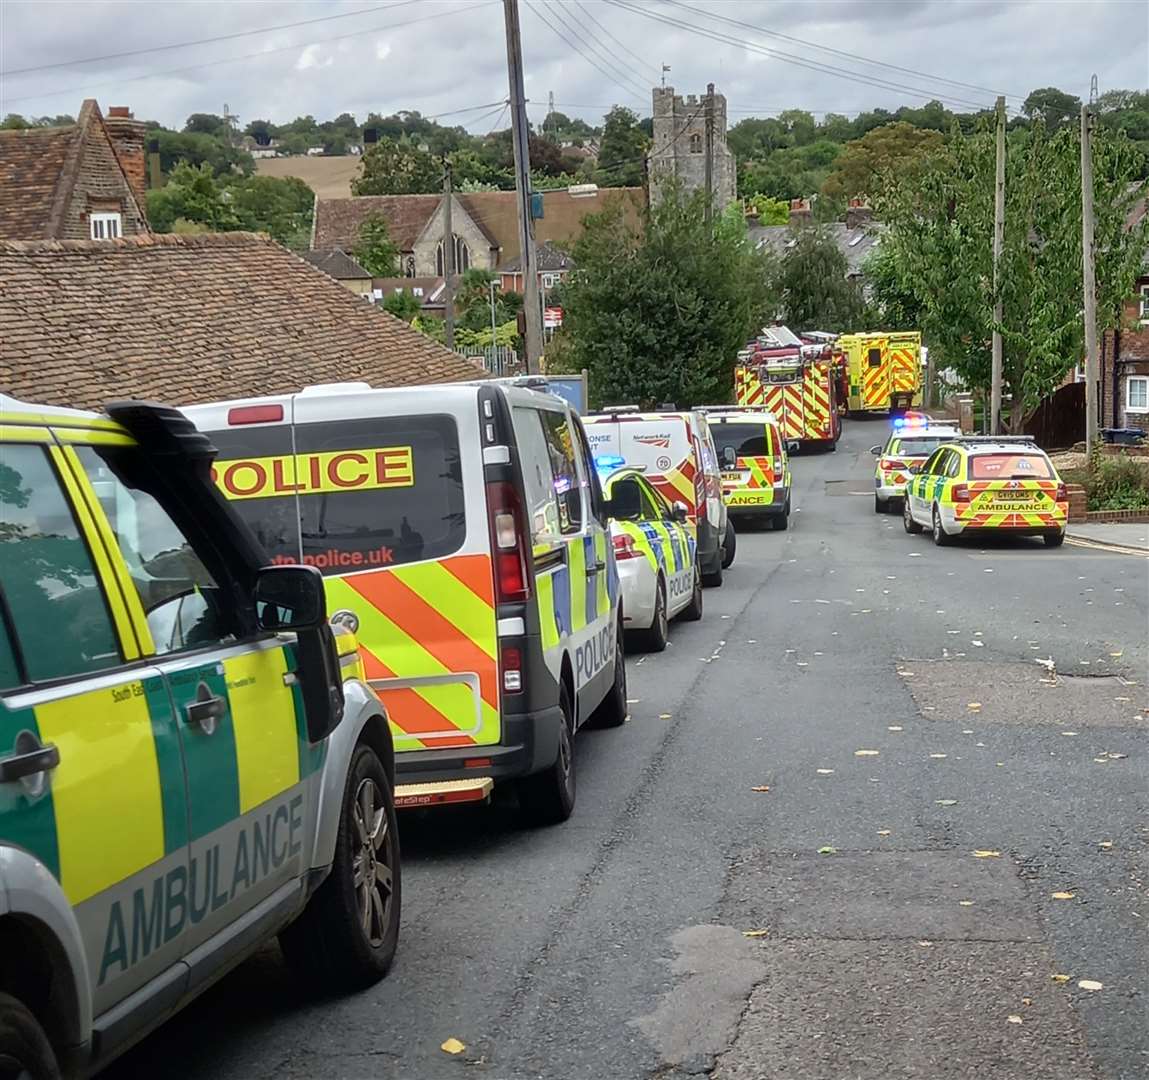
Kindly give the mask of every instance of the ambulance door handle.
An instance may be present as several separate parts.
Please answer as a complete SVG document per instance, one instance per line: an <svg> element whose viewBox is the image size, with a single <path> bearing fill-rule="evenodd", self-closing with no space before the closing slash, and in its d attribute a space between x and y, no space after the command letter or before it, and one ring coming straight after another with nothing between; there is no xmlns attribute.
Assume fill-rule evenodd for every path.
<svg viewBox="0 0 1149 1080"><path fill-rule="evenodd" d="M0 783L7 783L48 771L57 767L60 761L59 749L53 744L46 744L33 750L13 755L0 761Z"/></svg>
<svg viewBox="0 0 1149 1080"><path fill-rule="evenodd" d="M215 721L223 719L226 714L227 706L225 699L215 696L190 702L185 707L185 717L188 725L197 724L209 732L214 731Z"/></svg>

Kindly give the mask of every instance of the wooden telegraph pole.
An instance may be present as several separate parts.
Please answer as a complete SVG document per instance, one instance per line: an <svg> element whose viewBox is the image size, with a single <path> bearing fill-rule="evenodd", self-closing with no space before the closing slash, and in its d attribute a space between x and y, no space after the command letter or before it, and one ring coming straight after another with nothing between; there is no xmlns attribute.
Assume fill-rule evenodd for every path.
<svg viewBox="0 0 1149 1080"><path fill-rule="evenodd" d="M1003 344L999 327L1003 318L1003 306L1000 293L1001 283L1000 263L1004 244L1005 198L1005 97L998 96L996 104L997 123L996 136L995 206L993 246L993 286L995 298L993 313L994 327L992 334L991 399L990 434L1001 434L1001 414L1003 379Z"/></svg>
<svg viewBox="0 0 1149 1080"><path fill-rule="evenodd" d="M1093 116L1089 105L1083 104L1081 108L1081 160L1083 272L1085 363L1086 451L1092 460L1098 434L1098 397L1099 361L1097 333L1094 234L1094 200L1091 143Z"/></svg>
<svg viewBox="0 0 1149 1080"><path fill-rule="evenodd" d="M714 126L714 83L709 83L707 87L707 94L705 106L705 185L706 201L704 210L706 225L710 225L712 220L714 191L713 186Z"/></svg>
<svg viewBox="0 0 1149 1080"><path fill-rule="evenodd" d="M443 248L445 345L447 349L454 351L454 296L455 250L452 220L452 174L450 161L444 156L444 178L443 182L444 200L444 227L442 244Z"/></svg>

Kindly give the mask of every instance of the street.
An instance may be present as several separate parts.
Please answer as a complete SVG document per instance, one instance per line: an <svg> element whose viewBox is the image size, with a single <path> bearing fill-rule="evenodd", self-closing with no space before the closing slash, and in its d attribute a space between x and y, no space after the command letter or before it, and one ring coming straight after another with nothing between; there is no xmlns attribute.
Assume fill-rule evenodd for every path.
<svg viewBox="0 0 1149 1080"><path fill-rule="evenodd" d="M703 622L674 625L666 653L628 658L632 719L618 731L587 731L577 738L578 806L569 824L535 832L517 826L513 804L401 818L405 890L399 957L387 980L356 997L317 1003L292 982L271 946L109 1068L106 1077L198 1078L320 1077L677 1078L708 1072L723 1079L883 1080L887 1077L1134 1080L1149 1076L1149 610L1149 561L1074 544L1048 551L1039 540L964 541L944 550L873 510L871 445L883 440L886 421L849 421L837 453L796 456L791 532L743 532L724 587L706 591ZM466 1047L454 1057L439 1048L451 1037Z"/></svg>

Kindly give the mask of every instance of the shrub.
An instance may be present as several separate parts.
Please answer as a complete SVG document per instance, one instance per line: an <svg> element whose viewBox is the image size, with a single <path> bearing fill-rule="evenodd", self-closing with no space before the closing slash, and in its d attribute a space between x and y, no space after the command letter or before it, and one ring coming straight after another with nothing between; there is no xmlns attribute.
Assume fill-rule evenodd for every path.
<svg viewBox="0 0 1149 1080"><path fill-rule="evenodd" d="M1087 509L1092 510L1129 510L1149 508L1149 467L1136 459L1120 455L1096 454L1086 480L1087 496Z"/></svg>

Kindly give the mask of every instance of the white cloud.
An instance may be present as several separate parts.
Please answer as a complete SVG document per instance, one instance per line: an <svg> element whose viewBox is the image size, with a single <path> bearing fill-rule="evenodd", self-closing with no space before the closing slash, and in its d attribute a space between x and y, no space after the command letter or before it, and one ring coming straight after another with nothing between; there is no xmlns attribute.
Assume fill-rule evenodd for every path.
<svg viewBox="0 0 1149 1080"><path fill-rule="evenodd" d="M391 46L389 42L381 39L377 42L375 52L377 61L385 61L391 54Z"/></svg>

